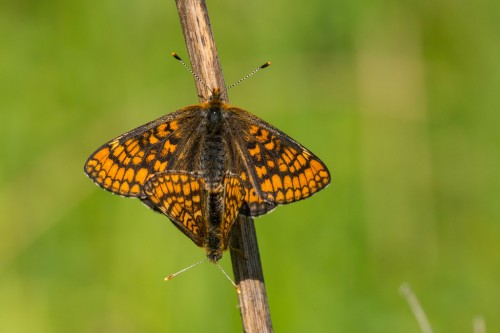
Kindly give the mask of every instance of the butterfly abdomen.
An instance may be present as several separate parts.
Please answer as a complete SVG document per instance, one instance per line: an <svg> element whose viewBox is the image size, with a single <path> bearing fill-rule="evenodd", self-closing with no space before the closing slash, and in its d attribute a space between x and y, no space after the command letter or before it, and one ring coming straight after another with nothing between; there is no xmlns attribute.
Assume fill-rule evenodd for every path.
<svg viewBox="0 0 500 333"><path fill-rule="evenodd" d="M208 217L209 227L209 231L213 228L217 228L221 226L222 203L222 193L219 191L209 191L208 194L207 202L209 218Z"/></svg>
<svg viewBox="0 0 500 333"><path fill-rule="evenodd" d="M223 208L222 201L222 194L218 191L209 191L207 200L208 212L208 232L206 236L205 242L205 246L209 260L213 262L217 262L220 258L224 249L224 245L222 241L221 222L222 224L222 212Z"/></svg>

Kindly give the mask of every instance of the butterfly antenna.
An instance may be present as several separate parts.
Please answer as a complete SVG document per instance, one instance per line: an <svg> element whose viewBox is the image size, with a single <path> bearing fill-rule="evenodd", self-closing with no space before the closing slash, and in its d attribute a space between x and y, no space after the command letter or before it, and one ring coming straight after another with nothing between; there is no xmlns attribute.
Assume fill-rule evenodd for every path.
<svg viewBox="0 0 500 333"><path fill-rule="evenodd" d="M225 271L219 264L220 263L215 263L217 266L226 277L231 283L236 290L238 294L240 294L240 290L238 286L235 283Z"/></svg>
<svg viewBox="0 0 500 333"><path fill-rule="evenodd" d="M253 71L242 78L234 83L226 87L224 91L221 93L223 93L230 89L239 84L253 75L262 69L263 69L271 65L271 62L269 61L254 70Z"/></svg>
<svg viewBox="0 0 500 333"><path fill-rule="evenodd" d="M176 52L172 52L172 56L176 59L181 62L184 67L192 74L195 79L208 89L208 91L212 91L212 89L195 73L193 71L180 57Z"/></svg>
<svg viewBox="0 0 500 333"><path fill-rule="evenodd" d="M176 276L198 265L208 260L208 258L206 258L202 260L183 269L177 272L166 277L164 278L166 279L163 280L168 281L172 279Z"/></svg>

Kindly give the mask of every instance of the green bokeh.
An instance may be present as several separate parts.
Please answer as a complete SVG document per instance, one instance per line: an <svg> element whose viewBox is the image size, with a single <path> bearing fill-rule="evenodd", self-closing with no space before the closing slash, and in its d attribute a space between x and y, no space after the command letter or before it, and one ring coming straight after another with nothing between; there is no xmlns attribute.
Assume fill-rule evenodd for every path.
<svg viewBox="0 0 500 333"><path fill-rule="evenodd" d="M500 300L500 95L500 6L492 0L474 2L316 1L224 1L209 2L211 19L227 83L234 82L268 59L274 65L231 91L231 102L260 116L286 132L320 156L333 172L332 185L311 199L281 208L256 220L258 235L274 326L278 332L420 332L417 324L398 288L407 281L416 292L436 332L472 332L472 319L479 315L484 317L489 332L500 332L499 304ZM205 264L166 284L161 278L204 257L204 252L176 230L166 218L151 212L135 200L119 198L97 188L82 174L84 160L101 144L123 132L198 100L191 76L169 55L172 50L187 57L174 1L136 1L14 0L0 3L0 151L0 332L241 332L236 293L214 265ZM227 254L220 263L231 270Z"/></svg>

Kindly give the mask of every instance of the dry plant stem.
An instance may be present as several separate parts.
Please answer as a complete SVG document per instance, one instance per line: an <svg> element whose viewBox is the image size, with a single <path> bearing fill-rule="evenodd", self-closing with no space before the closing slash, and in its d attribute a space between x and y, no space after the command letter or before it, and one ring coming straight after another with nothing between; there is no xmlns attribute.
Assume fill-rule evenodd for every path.
<svg viewBox="0 0 500 333"><path fill-rule="evenodd" d="M239 305L243 328L244 332L273 332L257 243L253 219L240 216L232 231L232 243L231 256L235 278L239 288ZM177 7L188 52L193 70L209 87L223 89L225 86L220 64L217 54L205 1L201 0L176 0ZM204 101L211 93L203 84L195 80L200 100ZM227 94L221 98L228 102Z"/></svg>
<svg viewBox="0 0 500 333"><path fill-rule="evenodd" d="M404 283L406 284L401 285L400 290L401 295L406 298L411 310L413 313L421 329L422 333L433 333L431 326L423 309L415 294L414 294L409 285L410 284Z"/></svg>
<svg viewBox="0 0 500 333"><path fill-rule="evenodd" d="M176 0L176 3L187 48L193 72L197 74L210 88L219 88L222 90L225 86L224 80L212 32L205 0ZM196 87L201 101L205 101L212 94L202 83L195 80ZM227 102L227 95L220 97Z"/></svg>
<svg viewBox="0 0 500 333"><path fill-rule="evenodd" d="M478 316L474 318L473 323L473 333L486 333L486 326L484 318L482 316Z"/></svg>
<svg viewBox="0 0 500 333"><path fill-rule="evenodd" d="M239 302L242 319L245 332L273 332L271 318L267 298L263 275L262 266L260 260L255 228L253 220L254 219L240 215L238 220L233 227L231 243L231 258L236 282L240 288Z"/></svg>

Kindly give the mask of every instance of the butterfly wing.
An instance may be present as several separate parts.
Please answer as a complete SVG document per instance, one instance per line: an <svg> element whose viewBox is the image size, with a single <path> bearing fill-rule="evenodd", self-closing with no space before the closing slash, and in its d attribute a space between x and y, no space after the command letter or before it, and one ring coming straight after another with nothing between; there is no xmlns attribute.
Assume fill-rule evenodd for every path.
<svg viewBox="0 0 500 333"><path fill-rule="evenodd" d="M247 216L258 216L266 213L274 209L276 205L263 199L255 189L248 171L248 169L251 165L249 165L249 161L245 161L239 144L236 135L239 135L240 131L236 128L230 128L226 133L225 141L227 147L226 152L227 170L233 174L240 176L241 181L241 185L244 191L244 201L240 208L240 213ZM234 124L234 126L238 126L238 124Z"/></svg>
<svg viewBox="0 0 500 333"><path fill-rule="evenodd" d="M245 193L239 176L229 175L224 178L224 205L222 222L221 227L223 244L222 247L224 250L227 247L228 241L232 227L238 215L243 204L244 197Z"/></svg>
<svg viewBox="0 0 500 333"><path fill-rule="evenodd" d="M173 171L168 171L152 175L144 184L144 192L147 196L147 200L154 205L154 209L159 211L164 214L186 235L198 246L203 246L205 238L207 225L204 220L206 213L205 183L204 179L190 173Z"/></svg>
<svg viewBox="0 0 500 333"><path fill-rule="evenodd" d="M228 108L226 118L230 134L233 139L232 147L234 156L240 154L240 162L243 166L241 177L244 181L245 193L245 201L248 205L248 211L249 215L255 216L272 209L274 205L285 204L307 198L322 189L330 183L330 173L322 161L310 151L281 131L256 116L237 108Z"/></svg>
<svg viewBox="0 0 500 333"><path fill-rule="evenodd" d="M193 105L169 114L130 131L106 143L93 153L85 163L84 172L97 184L101 187L116 194L128 197L144 197L143 186L150 175L156 173L174 169L180 161L187 160L182 158L185 147L193 144L193 139L200 122L200 106Z"/></svg>
<svg viewBox="0 0 500 333"><path fill-rule="evenodd" d="M206 210L207 194L204 178L185 172L168 171L152 175L146 182L144 186L144 193L147 195L146 200L151 203L152 208L164 214L185 234L190 238L199 246L204 246L208 225L205 217L209 214ZM244 198L244 192L242 187L240 178L238 176L230 175L224 178L223 197L223 213L220 227L220 231L222 235L222 241L221 248L226 249L231 229L237 217Z"/></svg>

